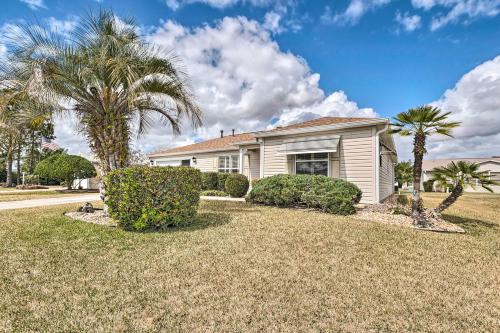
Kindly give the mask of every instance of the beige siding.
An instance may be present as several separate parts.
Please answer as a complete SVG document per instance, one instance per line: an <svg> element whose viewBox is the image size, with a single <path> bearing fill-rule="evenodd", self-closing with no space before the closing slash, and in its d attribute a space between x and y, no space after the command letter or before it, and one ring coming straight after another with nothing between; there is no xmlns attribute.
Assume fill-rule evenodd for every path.
<svg viewBox="0 0 500 333"><path fill-rule="evenodd" d="M247 177L248 177L250 181L255 180L260 178L260 154L259 150L254 150L256 151L249 151L247 160L249 163L249 171Z"/></svg>
<svg viewBox="0 0 500 333"><path fill-rule="evenodd" d="M391 155L384 153L388 151L386 149L382 149L383 154L382 155L382 163L379 168L380 176L379 180L380 202L386 198L394 192L394 165L392 160Z"/></svg>
<svg viewBox="0 0 500 333"><path fill-rule="evenodd" d="M317 133L306 135L293 135L293 138L309 136L330 135L341 135L338 156L332 154L330 158L331 159L330 170L331 176L336 177L350 181L356 184L363 192L362 203L373 203L375 200L375 139L374 135L375 131L375 127L362 127L364 128L349 129ZM290 167L291 164L286 155L281 155L277 154L278 150L284 139L291 138L289 137L265 138L264 143L264 177L280 174L285 174L293 172L293 168Z"/></svg>

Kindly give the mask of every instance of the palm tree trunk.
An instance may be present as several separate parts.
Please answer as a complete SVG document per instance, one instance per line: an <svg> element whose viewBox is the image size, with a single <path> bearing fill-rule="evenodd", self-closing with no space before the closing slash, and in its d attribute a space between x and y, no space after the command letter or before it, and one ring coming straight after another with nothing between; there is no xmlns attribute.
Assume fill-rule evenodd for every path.
<svg viewBox="0 0 500 333"><path fill-rule="evenodd" d="M464 190L462 186L463 185L457 184L452 191L450 195L437 206L434 211L439 214L440 214L458 200L459 197L463 194Z"/></svg>
<svg viewBox="0 0 500 333"><path fill-rule="evenodd" d="M416 133L414 140L414 151L413 149L414 156L413 179L413 191L412 212L412 216L414 220L419 225L423 227L427 226L427 221L422 214L423 210L423 204L420 193L421 191L420 187L422 168L423 158L425 151L425 134L421 133Z"/></svg>
<svg viewBox="0 0 500 333"><path fill-rule="evenodd" d="M16 184L19 185L20 185L21 181L21 143L19 142L17 146L16 166L17 172L16 177Z"/></svg>
<svg viewBox="0 0 500 333"><path fill-rule="evenodd" d="M12 136L9 136L9 141L7 149L6 160L6 186L8 187L12 187L12 176L13 156L13 148L14 150Z"/></svg>

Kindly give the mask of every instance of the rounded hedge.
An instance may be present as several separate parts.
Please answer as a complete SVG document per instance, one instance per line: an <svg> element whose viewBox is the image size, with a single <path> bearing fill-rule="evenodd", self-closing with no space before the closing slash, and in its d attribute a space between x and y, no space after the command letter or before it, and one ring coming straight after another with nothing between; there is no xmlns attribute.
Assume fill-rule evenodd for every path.
<svg viewBox="0 0 500 333"><path fill-rule="evenodd" d="M105 177L105 202L109 208L110 216L117 220L119 225L126 230L142 231L147 230L163 230L169 227L182 225L190 223L196 215L201 189L201 171L190 167L167 167L134 166L113 171Z"/></svg>
<svg viewBox="0 0 500 333"><path fill-rule="evenodd" d="M219 177L218 172L203 172L201 178L202 176L202 189L205 191L214 190L218 190L219 182Z"/></svg>
<svg viewBox="0 0 500 333"><path fill-rule="evenodd" d="M342 215L355 214L355 204L359 203L363 192L355 185L349 182L324 176L306 175L276 175L270 177L264 178L256 182L247 197L248 201L255 203L285 207L298 207L302 206L319 209L325 212Z"/></svg>
<svg viewBox="0 0 500 333"><path fill-rule="evenodd" d="M243 197L247 193L249 186L249 182L246 176L241 174L233 173L228 176L225 182L225 192L229 194L232 197Z"/></svg>

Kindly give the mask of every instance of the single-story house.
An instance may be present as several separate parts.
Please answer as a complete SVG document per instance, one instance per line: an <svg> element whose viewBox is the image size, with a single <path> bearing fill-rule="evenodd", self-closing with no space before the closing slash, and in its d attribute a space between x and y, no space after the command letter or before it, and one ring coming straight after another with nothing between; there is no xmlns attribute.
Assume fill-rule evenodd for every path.
<svg viewBox="0 0 500 333"><path fill-rule="evenodd" d="M474 158L461 158L447 159L425 160L423 161L422 168L421 186L423 189L423 182L429 180L433 177L432 170L437 167L443 167L448 165L452 162L465 161L472 163L479 163L479 171L488 171L490 179L496 181L500 182L500 159L499 155L494 157ZM465 188L465 192L489 192L478 185L474 188L469 186ZM495 186L490 186L495 193L500 193L500 186L493 185ZM432 188L436 191L444 191L438 184L434 184Z"/></svg>
<svg viewBox="0 0 500 333"><path fill-rule="evenodd" d="M278 174L317 174L346 180L355 183L363 192L362 203L378 203L394 192L394 166L398 159L392 135L388 133L389 123L388 119L374 118L324 117L309 121L262 131L247 133L223 135L217 138L185 146L161 150L148 155L151 165L164 166L189 166L197 168L204 172L211 171L240 173L246 175L250 181Z"/></svg>

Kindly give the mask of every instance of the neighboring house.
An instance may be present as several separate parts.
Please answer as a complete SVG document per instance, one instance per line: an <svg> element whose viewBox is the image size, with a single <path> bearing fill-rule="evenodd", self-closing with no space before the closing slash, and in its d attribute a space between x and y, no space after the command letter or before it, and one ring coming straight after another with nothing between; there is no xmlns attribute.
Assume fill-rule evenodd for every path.
<svg viewBox="0 0 500 333"><path fill-rule="evenodd" d="M488 171L491 179L500 182L500 157L486 157L484 158L462 158L448 159L426 160L423 161L422 169L421 186L423 186L423 182L431 179L433 175L432 170L437 167L442 167L447 165L452 162L465 161L472 163L476 163L480 164L479 171ZM479 185L474 189L469 186L465 188L465 192L489 192ZM500 186L491 186L491 187L495 193L500 193ZM435 191L442 191L444 190L435 183L433 187Z"/></svg>
<svg viewBox="0 0 500 333"><path fill-rule="evenodd" d="M205 172L212 171L241 173L247 176L250 181L278 174L318 174L347 180L357 185L363 192L362 203L378 203L394 192L394 166L397 161L396 150L392 136L388 133L389 123L388 119L372 118L357 118L325 117L292 125L251 133L233 134L223 136L221 130L221 137L190 145L157 151L148 155L152 165L163 166L175 166L182 165L195 167Z"/></svg>

